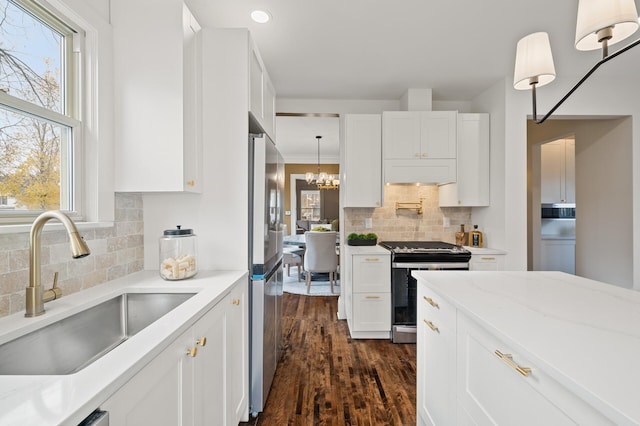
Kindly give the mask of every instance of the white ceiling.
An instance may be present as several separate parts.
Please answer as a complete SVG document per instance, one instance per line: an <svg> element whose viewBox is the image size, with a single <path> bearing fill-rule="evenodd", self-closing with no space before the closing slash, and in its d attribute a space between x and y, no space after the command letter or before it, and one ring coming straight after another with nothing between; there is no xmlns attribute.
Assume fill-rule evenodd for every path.
<svg viewBox="0 0 640 426"><path fill-rule="evenodd" d="M397 100L410 88L432 88L434 101L469 101L506 76L512 78L516 44L521 37L536 31L549 32L557 75L581 77L600 57L600 52L577 52L574 47L577 0L316 0L186 0L203 27L248 27L257 44L279 98ZM607 65L605 73L611 76L637 74L640 69L640 48L625 55ZM274 18L267 24L257 24L251 21L248 13L257 8L268 10ZM289 131L278 121L278 143L286 143L280 138ZM305 144L312 145L315 134L304 134ZM299 127L311 126L307 122ZM300 128L290 132L298 134Z"/></svg>

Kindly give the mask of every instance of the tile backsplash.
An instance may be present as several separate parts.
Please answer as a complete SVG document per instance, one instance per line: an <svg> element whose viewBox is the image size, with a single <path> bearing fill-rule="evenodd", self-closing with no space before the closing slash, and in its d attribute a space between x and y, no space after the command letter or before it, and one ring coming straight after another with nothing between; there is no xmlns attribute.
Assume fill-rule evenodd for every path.
<svg viewBox="0 0 640 426"><path fill-rule="evenodd" d="M377 233L379 241L398 240L402 241L415 240L428 240L455 243L455 233L460 230L460 224L464 224L467 232L471 229L471 207L439 207L439 196L438 187L434 185L417 186L413 185L387 185L384 189L384 205L380 208L346 208L344 216L344 229L347 235L351 233ZM414 210L395 210L396 202L405 203L415 203L422 202L423 213L419 214ZM371 228L365 228L366 220L371 219ZM449 227L444 227L445 217L449 220Z"/></svg>
<svg viewBox="0 0 640 426"><path fill-rule="evenodd" d="M62 290L63 296L142 270L144 265L143 238L143 203L141 194L117 193L115 197L115 222L113 227L79 231L90 247L91 255L80 259L71 259L67 231L43 231L41 239L41 279L43 287L47 289L51 287L54 273L59 272L58 285ZM0 234L0 317L25 310L25 289L29 283L29 232L15 234Z"/></svg>

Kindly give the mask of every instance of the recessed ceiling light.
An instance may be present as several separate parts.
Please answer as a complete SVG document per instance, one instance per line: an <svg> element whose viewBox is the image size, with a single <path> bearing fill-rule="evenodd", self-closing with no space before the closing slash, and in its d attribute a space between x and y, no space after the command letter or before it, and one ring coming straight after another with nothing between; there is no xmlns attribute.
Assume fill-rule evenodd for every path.
<svg viewBox="0 0 640 426"><path fill-rule="evenodd" d="M266 11L262 10L255 10L251 12L251 16L252 20L258 23L266 23L270 21L271 17L270 13Z"/></svg>

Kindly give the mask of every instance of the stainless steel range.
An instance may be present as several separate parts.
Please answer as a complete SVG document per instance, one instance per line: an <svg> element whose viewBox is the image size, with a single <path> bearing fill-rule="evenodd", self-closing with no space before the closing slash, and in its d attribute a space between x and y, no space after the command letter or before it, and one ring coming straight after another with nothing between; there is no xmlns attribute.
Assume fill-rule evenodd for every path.
<svg viewBox="0 0 640 426"><path fill-rule="evenodd" d="M468 270L471 253L463 247L448 243L436 241L386 241L378 244L391 251L391 260L392 264L391 275L392 313L392 342L397 343L416 343L416 319L417 285L416 280L411 275L411 270Z"/></svg>

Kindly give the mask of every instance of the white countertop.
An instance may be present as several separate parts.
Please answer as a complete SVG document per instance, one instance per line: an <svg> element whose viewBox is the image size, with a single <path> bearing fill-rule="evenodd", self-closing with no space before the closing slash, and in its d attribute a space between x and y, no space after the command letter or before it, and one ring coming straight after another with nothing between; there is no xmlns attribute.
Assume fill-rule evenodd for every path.
<svg viewBox="0 0 640 426"><path fill-rule="evenodd" d="M640 292L630 290L559 272L493 272L415 271L419 284L428 286L508 344L526 354L535 363L567 388L618 424L640 424L640 370L636 366L640 358Z"/></svg>
<svg viewBox="0 0 640 426"><path fill-rule="evenodd" d="M344 245L344 247L348 252L349 254L358 255L386 255L390 256L392 252L378 245L368 246L354 246Z"/></svg>
<svg viewBox="0 0 640 426"><path fill-rule="evenodd" d="M76 425L81 421L175 339L185 331L229 292L231 286L239 280L247 280L247 271L199 271L195 277L181 281L163 281L157 271L142 271L45 304L46 314L35 318L25 318L23 312L0 319L0 344L77 312L128 291L153 292L193 292L197 294L102 357L78 372L70 375L44 376L0 376L0 425L40 426L65 424Z"/></svg>
<svg viewBox="0 0 640 426"><path fill-rule="evenodd" d="M466 246L462 246L466 249L469 250L472 254L473 255L503 255L507 254L507 252L503 250L491 248L485 248Z"/></svg>

